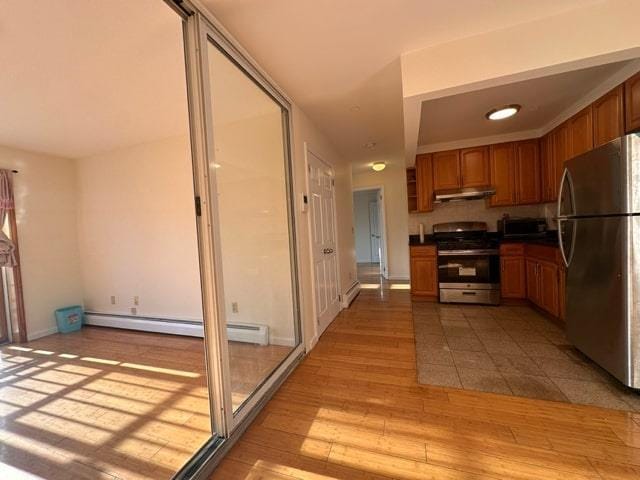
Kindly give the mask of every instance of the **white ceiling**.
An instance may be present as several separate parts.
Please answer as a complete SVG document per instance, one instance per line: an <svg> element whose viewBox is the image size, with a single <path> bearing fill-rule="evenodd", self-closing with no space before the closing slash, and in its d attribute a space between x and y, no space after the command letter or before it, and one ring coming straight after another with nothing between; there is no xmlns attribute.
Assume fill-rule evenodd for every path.
<svg viewBox="0 0 640 480"><path fill-rule="evenodd" d="M181 19L161 0L0 0L0 144L74 158L84 157L126 146L148 142L187 132L188 124Z"/></svg>
<svg viewBox="0 0 640 480"><path fill-rule="evenodd" d="M274 79L329 137L344 158L360 166L376 160L404 164L402 97L399 57L401 53L553 15L594 2L594 0L537 0L533 2L504 0L306 0L201 0ZM363 149L363 144L372 141L378 143L374 150Z"/></svg>
<svg viewBox="0 0 640 480"><path fill-rule="evenodd" d="M0 0L0 144L76 158L84 157L128 145L147 142L186 132L187 118L181 25L177 15L160 0ZM377 160L403 164L403 117L399 57L401 53L553 15L599 0L538 0L532 3L509 0L265 0L202 0L261 65L328 136L345 159L361 165ZM369 150L362 147L366 142L376 142L376 148Z"/></svg>
<svg viewBox="0 0 640 480"><path fill-rule="evenodd" d="M619 62L510 84L431 100L422 103L418 145L423 146L513 133L539 129L543 127L631 62ZM513 103L522 105L520 112L513 117L500 121L488 121L484 115L493 108Z"/></svg>

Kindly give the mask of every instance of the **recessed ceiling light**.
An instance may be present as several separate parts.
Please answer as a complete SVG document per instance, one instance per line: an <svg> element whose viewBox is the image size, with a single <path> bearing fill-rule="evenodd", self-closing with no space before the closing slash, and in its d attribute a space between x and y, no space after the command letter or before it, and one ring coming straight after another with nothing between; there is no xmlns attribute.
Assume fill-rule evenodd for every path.
<svg viewBox="0 0 640 480"><path fill-rule="evenodd" d="M493 109L486 113L486 118L490 120L500 120L505 119L511 117L517 113L521 108L521 106L517 104L510 104L512 105L507 105L499 108Z"/></svg>
<svg viewBox="0 0 640 480"><path fill-rule="evenodd" d="M372 149L377 145L376 142L368 142L363 145L363 148L370 149Z"/></svg>
<svg viewBox="0 0 640 480"><path fill-rule="evenodd" d="M384 162L375 162L372 164L372 168L373 170L378 172L384 170L386 167L386 163Z"/></svg>

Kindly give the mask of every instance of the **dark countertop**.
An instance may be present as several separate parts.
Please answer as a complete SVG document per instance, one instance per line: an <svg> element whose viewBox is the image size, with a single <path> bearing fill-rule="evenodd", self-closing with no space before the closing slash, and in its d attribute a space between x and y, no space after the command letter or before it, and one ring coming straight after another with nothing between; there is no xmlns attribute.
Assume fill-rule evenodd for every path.
<svg viewBox="0 0 640 480"><path fill-rule="evenodd" d="M497 237L500 243L520 243L537 244L558 247L558 238L557 231L551 230L543 237L531 238L503 238L496 232L488 232L493 238ZM432 234L425 235L425 242L420 244L419 235L409 235L409 245L435 245L436 243Z"/></svg>
<svg viewBox="0 0 640 480"><path fill-rule="evenodd" d="M428 234L430 235L425 235L425 239L424 243L420 243L419 239L419 235L409 235L409 245L435 245L436 243L434 238L432 234Z"/></svg>
<svg viewBox="0 0 640 480"><path fill-rule="evenodd" d="M555 247L559 247L558 234L556 230L547 231L546 236L542 237L534 238L500 238L500 243L519 243L536 244L550 246Z"/></svg>

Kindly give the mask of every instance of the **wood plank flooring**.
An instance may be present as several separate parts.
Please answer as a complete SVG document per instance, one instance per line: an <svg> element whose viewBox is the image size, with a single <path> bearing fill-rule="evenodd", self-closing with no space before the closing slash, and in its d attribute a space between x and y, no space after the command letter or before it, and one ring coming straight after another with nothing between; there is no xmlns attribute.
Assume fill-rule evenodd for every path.
<svg viewBox="0 0 640 480"><path fill-rule="evenodd" d="M24 478L72 479L169 479L211 435L208 391L206 385L203 339L86 326L81 331L64 335L56 334L26 344L3 346L0 350L0 480L20 480ZM230 342L233 405L241 403L289 351L290 347L262 346Z"/></svg>
<svg viewBox="0 0 640 480"><path fill-rule="evenodd" d="M382 287L363 290L350 309L343 311L321 338L317 346L293 373L213 474L212 479L345 479L513 479L640 479L640 415L629 412L440 387L422 386L417 383L412 313L409 293L386 282ZM367 282L373 285L376 279L368 278Z"/></svg>

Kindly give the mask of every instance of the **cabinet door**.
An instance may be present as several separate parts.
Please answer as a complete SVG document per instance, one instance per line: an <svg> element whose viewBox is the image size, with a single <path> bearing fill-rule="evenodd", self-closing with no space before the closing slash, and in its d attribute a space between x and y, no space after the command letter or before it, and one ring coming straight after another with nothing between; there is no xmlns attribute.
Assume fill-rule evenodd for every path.
<svg viewBox="0 0 640 480"><path fill-rule="evenodd" d="M541 199L540 162L538 140L534 140L517 142L516 147L516 202L519 204L526 204L539 203Z"/></svg>
<svg viewBox="0 0 640 480"><path fill-rule="evenodd" d="M433 210L433 194L432 171L432 158L431 154L424 154L416 156L416 177L417 197L416 206L418 212L428 212Z"/></svg>
<svg viewBox="0 0 640 480"><path fill-rule="evenodd" d="M433 189L436 191L460 188L461 183L460 172L460 150L453 150L451 151L439 152L433 153Z"/></svg>
<svg viewBox="0 0 640 480"><path fill-rule="evenodd" d="M496 193L489 198L489 202L490 206L506 206L516 204L515 191L515 148L513 143L504 143L490 146L490 171L491 185L496 189Z"/></svg>
<svg viewBox="0 0 640 480"><path fill-rule="evenodd" d="M594 147L597 147L623 135L624 130L623 99L623 86L620 85L593 103L593 137Z"/></svg>
<svg viewBox="0 0 640 480"><path fill-rule="evenodd" d="M629 133L640 129L640 72L627 80L624 85L625 95L625 131Z"/></svg>
<svg viewBox="0 0 640 480"><path fill-rule="evenodd" d="M463 149L460 152L461 187L480 187L490 185L489 152L488 146Z"/></svg>
<svg viewBox="0 0 640 480"><path fill-rule="evenodd" d="M552 133L554 162L557 170L556 175L556 199L560 183L564 170L564 163L569 157L569 132L568 123L566 122L556 128Z"/></svg>
<svg viewBox="0 0 640 480"><path fill-rule="evenodd" d="M410 262L411 266L411 293L415 295L430 296L437 296L438 292L437 279L437 267L436 256L432 257L412 257Z"/></svg>
<svg viewBox="0 0 640 480"><path fill-rule="evenodd" d="M548 134L541 138L540 143L541 180L541 198L542 202L554 202L557 198L557 192L558 188L557 181L557 168L555 163L553 137L553 134Z"/></svg>
<svg viewBox="0 0 640 480"><path fill-rule="evenodd" d="M559 293L558 270L558 266L555 264L547 262L539 262L539 266L538 270L540 287L540 306L549 313L554 316L557 317L559 313Z"/></svg>
<svg viewBox="0 0 640 480"><path fill-rule="evenodd" d="M569 159L593 149L592 107L590 106L575 114L568 122L569 130Z"/></svg>
<svg viewBox="0 0 640 480"><path fill-rule="evenodd" d="M526 284L527 298L532 302L538 305L540 304L540 286L538 274L538 262L534 260L526 258L525 262L526 266Z"/></svg>
<svg viewBox="0 0 640 480"><path fill-rule="evenodd" d="M507 257L501 257L501 277L500 281L501 287L501 296L504 298L517 298L521 299L526 297L525 264L524 257L519 256L511 257L505 256Z"/></svg>

